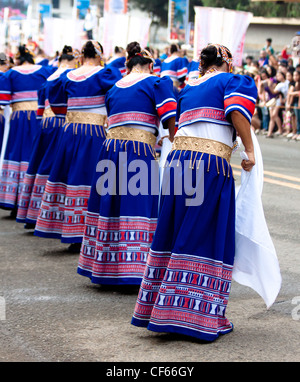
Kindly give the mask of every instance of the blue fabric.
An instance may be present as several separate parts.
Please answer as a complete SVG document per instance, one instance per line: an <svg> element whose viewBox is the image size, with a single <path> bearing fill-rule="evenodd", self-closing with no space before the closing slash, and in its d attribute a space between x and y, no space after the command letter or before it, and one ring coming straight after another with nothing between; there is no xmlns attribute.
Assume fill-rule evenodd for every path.
<svg viewBox="0 0 300 382"><path fill-rule="evenodd" d="M93 175L95 171L100 148L105 138L103 128L96 125L70 124L64 128L61 134L59 147L57 151L51 168L44 195L49 197L49 206L47 199L43 200L41 208L42 212L49 211L49 213L46 217L47 233L41 229L41 221L43 224L42 214L39 216L34 234L41 237L56 238L65 243L75 243L82 242L83 228L77 228L84 225L84 211L88 198ZM57 233L53 227L56 227L55 212L57 208L56 200L61 200L60 205L60 227ZM75 223L76 208L78 208L78 217L80 216L80 223ZM76 227L74 233L67 227L73 223ZM72 223L67 220L68 215L73 217ZM70 207L67 203L68 198L70 199ZM64 232L65 229L69 231L65 236ZM48 184L51 183L49 188Z"/></svg>
<svg viewBox="0 0 300 382"><path fill-rule="evenodd" d="M42 199L42 189L39 194L41 195L37 196L37 191L33 192L35 179L43 177L49 176L53 164L55 160L63 130L63 123L64 119L56 117L52 117L42 121L42 126L33 146L29 164L24 179L24 183L27 187L21 191L21 192L16 221L20 223L25 223L36 224L36 218L32 218L27 217L28 207L33 208L29 206L32 193L35 192L35 198L34 202L37 206L34 208L37 208Z"/></svg>
<svg viewBox="0 0 300 382"><path fill-rule="evenodd" d="M254 80L248 76L236 75L229 73L221 73L205 80L201 78L188 85L180 92L178 101L177 116L176 120L179 128L190 125L196 122L208 122L226 125L231 125L230 116L230 112L234 110L240 111L250 122L255 106L257 95L257 90ZM225 108L225 102L231 103ZM235 102L230 102L230 100L235 100Z"/></svg>
<svg viewBox="0 0 300 382"><path fill-rule="evenodd" d="M226 319L225 314L230 288L235 249L235 193L232 169L224 159L207 154L177 151L169 154L167 161L174 164L164 170L163 190L169 178L171 187L169 196L162 191L158 222L140 289L135 310L131 323L136 326L145 327L154 332L168 332L191 336L208 341L213 341L221 335L232 331L233 325ZM191 190L193 186L201 193L201 184L203 184L203 202L195 206L187 206L186 202L191 199ZM184 186L187 173L191 174L191 189ZM182 185L183 194L175 195L174 185Z"/></svg>
<svg viewBox="0 0 300 382"><path fill-rule="evenodd" d="M35 140L39 134L40 125L36 118L36 113L33 111L19 111L13 113L10 122L10 128L4 158L0 181L0 207L13 208L17 205L17 199L22 183L23 176L27 169ZM5 189L6 185L10 184L14 184L8 188L10 189Z"/></svg>
<svg viewBox="0 0 300 382"><path fill-rule="evenodd" d="M122 76L124 76L126 73L126 57L124 56L125 57L120 57L115 59L106 65L107 68L115 68L119 70Z"/></svg>
<svg viewBox="0 0 300 382"><path fill-rule="evenodd" d="M169 154L167 161L172 162L175 167L165 167L164 172L163 183L167 181L169 173L171 181L170 195L161 195L158 227L151 248L155 251L168 251L172 253L181 253L204 257L223 262L229 265L233 265L235 243L234 239L235 225L235 202L234 181L231 170L226 161L214 156L207 154L202 155L204 170L200 176L201 167L197 170L196 165L201 157L201 153L196 154L189 151L183 152L177 151L175 155ZM185 174L184 167L186 172L192 172L192 180L191 184L195 187L197 180L196 176L198 171L199 180L203 177L204 185L204 196L202 204L195 206L186 206L187 202L197 195L190 196L186 192L189 183L182 184L182 195L175 195L174 185L184 181ZM178 160L181 164L179 176L176 167ZM188 168L190 163L195 162L194 170ZM198 190L199 201L202 200L201 190Z"/></svg>
<svg viewBox="0 0 300 382"><path fill-rule="evenodd" d="M123 285L121 284L140 285L150 245L155 231L158 212L159 186L159 172L158 165L153 155L153 151L149 146L142 143L129 141L126 145L121 140L107 140L100 151L98 163L102 163L103 167L99 166L97 171L94 175L89 201L85 232L77 271L80 275L89 277L93 283L100 284ZM105 247L102 258L91 255ZM130 170L130 166L137 162L134 161L139 161L140 168ZM109 188L108 182L104 182L106 175L114 188ZM132 194L131 181L134 186L134 190L141 193ZM124 176L127 173L127 178L120 182L120 176ZM90 239L91 231L96 239ZM151 194L155 188L157 193Z"/></svg>
<svg viewBox="0 0 300 382"><path fill-rule="evenodd" d="M1 154L3 141L5 126L5 119L3 115L0 115L0 156Z"/></svg>
<svg viewBox="0 0 300 382"><path fill-rule="evenodd" d="M145 75L138 78L131 83L120 80L106 95L105 101L109 120L109 129L119 126L124 126L128 124L137 126L137 128L150 128L155 135L158 135L159 121L163 123L172 116L176 114L175 96L173 90L173 82L167 77L163 78L159 78L153 75Z"/></svg>

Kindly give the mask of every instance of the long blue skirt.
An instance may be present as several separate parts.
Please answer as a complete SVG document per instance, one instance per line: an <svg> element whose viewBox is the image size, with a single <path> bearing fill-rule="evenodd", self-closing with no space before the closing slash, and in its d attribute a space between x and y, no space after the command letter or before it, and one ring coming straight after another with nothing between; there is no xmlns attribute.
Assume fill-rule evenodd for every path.
<svg viewBox="0 0 300 382"><path fill-rule="evenodd" d="M14 111L11 116L9 134L5 153L0 178L0 208L9 209L13 209L19 205L20 192L23 186L24 176L27 170L33 146L41 125L37 120L35 111Z"/></svg>
<svg viewBox="0 0 300 382"><path fill-rule="evenodd" d="M39 237L60 239L64 243L81 243L83 235L86 215L92 180L96 167L100 149L105 139L105 132L103 126L86 124L79 124L69 123L64 125L59 147L47 181L36 225L34 234Z"/></svg>
<svg viewBox="0 0 300 382"><path fill-rule="evenodd" d="M233 326L225 316L231 283L235 249L235 196L234 181L230 165L220 157L188 151L176 151L170 153L167 159L169 164L164 171L163 184L158 222L137 300L132 320L133 325L147 327L150 331L177 333L208 341L212 341L222 334L230 332Z"/></svg>
<svg viewBox="0 0 300 382"><path fill-rule="evenodd" d="M56 117L48 117L42 120L40 133L35 141L28 167L28 168L24 177L23 186L21 191L17 213L17 222L35 224L37 220L45 187L53 164L55 159L63 129L64 118Z"/></svg>
<svg viewBox="0 0 300 382"><path fill-rule="evenodd" d="M131 285L140 285L156 227L158 212L159 184L158 164L152 148L147 144L131 141L126 142L115 139L108 139L103 146L99 155L97 171L94 176L89 203L84 235L79 259L78 270L79 274L90 278L92 283L118 285L126 284Z"/></svg>
<svg viewBox="0 0 300 382"><path fill-rule="evenodd" d="M5 126L5 117L2 115L0 115L0 156L1 154L3 141Z"/></svg>

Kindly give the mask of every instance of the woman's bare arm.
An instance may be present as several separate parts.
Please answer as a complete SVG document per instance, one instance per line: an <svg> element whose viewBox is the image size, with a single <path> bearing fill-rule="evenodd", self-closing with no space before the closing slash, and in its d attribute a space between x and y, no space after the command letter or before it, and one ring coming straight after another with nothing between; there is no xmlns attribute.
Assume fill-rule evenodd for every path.
<svg viewBox="0 0 300 382"><path fill-rule="evenodd" d="M254 149L253 143L251 135L250 125L247 119L240 112L235 110L236 111L231 112L230 115L232 123L237 132L240 137L245 148L245 151L249 159L250 160L243 160L241 163L242 168L246 171L251 171L251 170L255 164L255 160Z"/></svg>

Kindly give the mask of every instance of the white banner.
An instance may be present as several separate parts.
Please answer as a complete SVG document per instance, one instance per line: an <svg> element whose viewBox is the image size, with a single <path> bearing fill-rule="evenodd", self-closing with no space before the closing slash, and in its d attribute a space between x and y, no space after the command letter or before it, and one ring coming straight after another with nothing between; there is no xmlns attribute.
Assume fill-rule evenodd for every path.
<svg viewBox="0 0 300 382"><path fill-rule="evenodd" d="M135 41L139 42L142 48L146 47L148 43L149 39L149 33L151 22L151 18L143 18L139 17L131 16L127 14L122 14L106 13L103 22L103 36L100 36L100 41L103 45L105 58L109 58L113 54L115 46L120 46L125 49L128 43Z"/></svg>
<svg viewBox="0 0 300 382"><path fill-rule="evenodd" d="M47 55L52 56L54 55L56 51L61 51L65 45L69 45L73 47L72 48L81 50L82 47L86 40L86 38L83 26L84 20L76 20L68 19L70 20L55 18L44 18L44 50Z"/></svg>
<svg viewBox="0 0 300 382"><path fill-rule="evenodd" d="M245 36L253 14L251 13L225 9L226 8L195 7L195 23L194 46L194 59L198 59L200 51L209 43L215 43L225 45L233 53L233 62L235 66L242 66L242 59Z"/></svg>

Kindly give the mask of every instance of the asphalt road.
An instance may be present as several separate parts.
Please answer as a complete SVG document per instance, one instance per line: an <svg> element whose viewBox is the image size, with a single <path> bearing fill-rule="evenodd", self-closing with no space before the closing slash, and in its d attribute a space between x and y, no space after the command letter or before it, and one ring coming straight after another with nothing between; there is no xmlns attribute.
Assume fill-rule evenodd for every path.
<svg viewBox="0 0 300 382"><path fill-rule="evenodd" d="M234 331L210 344L166 334L156 334L145 329L132 326L130 322L137 295L137 288L128 288L103 287L91 284L88 279L76 274L78 255L66 253L66 246L55 240L49 240L35 237L20 224L11 219L7 211L0 211L0 361L5 362L198 362L266 361L287 362L300 360L299 334L300 330L300 260L299 237L300 207L300 142L289 142L282 138L267 139L258 136L264 158L265 180L263 194L263 205L270 233L273 239L280 265L282 277L282 288L273 306L267 311L264 301L251 289L233 282L226 315L234 324ZM235 155L232 161L236 174L236 181L239 182L239 156Z"/></svg>

